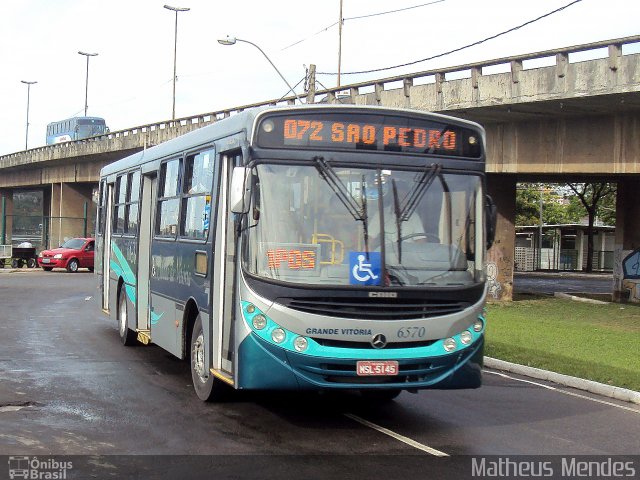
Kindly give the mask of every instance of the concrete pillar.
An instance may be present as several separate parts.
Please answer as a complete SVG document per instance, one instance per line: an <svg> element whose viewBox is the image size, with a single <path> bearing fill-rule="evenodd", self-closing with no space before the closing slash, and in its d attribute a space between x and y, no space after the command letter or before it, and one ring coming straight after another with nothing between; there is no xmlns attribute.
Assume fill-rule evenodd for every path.
<svg viewBox="0 0 640 480"><path fill-rule="evenodd" d="M637 193L640 189L640 178L624 178L618 182L616 209L616 223L613 274L613 301L627 301L640 302L640 269L637 262L640 258L640 230L637 226L637 222L640 217L640 198ZM624 263L627 268L622 268Z"/></svg>
<svg viewBox="0 0 640 480"><path fill-rule="evenodd" d="M13 189L0 189L0 244L11 244L13 220Z"/></svg>
<svg viewBox="0 0 640 480"><path fill-rule="evenodd" d="M86 184L55 183L51 185L49 200L49 247L56 247L73 237L89 236L93 235L92 224L93 211L92 202L92 185Z"/></svg>
<svg viewBox="0 0 640 480"><path fill-rule="evenodd" d="M578 229L577 233L576 242L577 260L576 271L582 271L584 267L584 263L583 259L584 257L583 253L586 248L586 241L585 243L586 238L582 229Z"/></svg>
<svg viewBox="0 0 640 480"><path fill-rule="evenodd" d="M487 174L487 192L492 198L497 207L498 216L495 241L488 253L487 264L487 273L489 285L488 300L493 301L512 301L515 245L515 216L516 194L516 176L497 174Z"/></svg>

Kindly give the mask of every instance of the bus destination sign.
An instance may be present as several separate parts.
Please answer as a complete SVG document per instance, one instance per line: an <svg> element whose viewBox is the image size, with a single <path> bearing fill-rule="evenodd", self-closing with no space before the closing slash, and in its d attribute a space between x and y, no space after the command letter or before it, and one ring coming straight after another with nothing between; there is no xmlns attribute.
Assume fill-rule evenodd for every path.
<svg viewBox="0 0 640 480"><path fill-rule="evenodd" d="M450 124L421 121L419 118L350 113L320 113L315 114L289 115L272 116L263 120L258 130L258 145L267 148L286 148L381 151L417 154L431 154L448 156L477 158L481 156L480 133L472 129Z"/></svg>

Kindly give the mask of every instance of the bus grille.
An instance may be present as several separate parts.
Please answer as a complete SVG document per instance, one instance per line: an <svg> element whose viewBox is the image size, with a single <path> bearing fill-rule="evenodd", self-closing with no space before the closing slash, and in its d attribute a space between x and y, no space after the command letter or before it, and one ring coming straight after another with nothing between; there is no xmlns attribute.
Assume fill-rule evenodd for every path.
<svg viewBox="0 0 640 480"><path fill-rule="evenodd" d="M399 301L398 299L368 298L317 297L315 298L280 298L276 301L294 310L319 315L331 317L346 317L359 319L380 320L390 319L397 320L418 319L457 313L469 307L470 303L464 302L412 299L408 301Z"/></svg>
<svg viewBox="0 0 640 480"><path fill-rule="evenodd" d="M336 384L370 385L375 384L408 384L427 381L439 376L451 366L451 359L448 358L434 363L425 361L421 362L410 363L410 361L401 361L399 367L399 374L396 376L358 376L356 372L356 361L350 361L328 364L321 364L314 366L308 365L300 368L309 374L318 375L323 381Z"/></svg>

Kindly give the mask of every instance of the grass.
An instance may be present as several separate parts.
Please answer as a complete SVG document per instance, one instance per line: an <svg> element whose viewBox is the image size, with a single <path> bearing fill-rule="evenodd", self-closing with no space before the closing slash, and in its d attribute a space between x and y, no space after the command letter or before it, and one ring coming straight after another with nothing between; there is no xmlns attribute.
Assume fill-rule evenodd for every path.
<svg viewBox="0 0 640 480"><path fill-rule="evenodd" d="M485 354L491 357L630 389L640 391L640 306L614 303L603 305L598 305L547 297L520 297L509 303L487 305L488 310L486 338L487 342Z"/></svg>

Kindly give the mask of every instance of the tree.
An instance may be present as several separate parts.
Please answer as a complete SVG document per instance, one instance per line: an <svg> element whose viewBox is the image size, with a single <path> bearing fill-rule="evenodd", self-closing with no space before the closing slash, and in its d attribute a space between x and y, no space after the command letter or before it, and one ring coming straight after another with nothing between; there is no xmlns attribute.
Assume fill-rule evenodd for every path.
<svg viewBox="0 0 640 480"><path fill-rule="evenodd" d="M613 218L613 222L615 222L615 204L616 184L603 182L597 183L587 183L568 183L567 185L575 194L586 211L588 218L587 238L588 240L586 272L591 272L593 269L593 257L594 253L593 236L594 232L593 229L596 218L601 210L609 219ZM613 209L610 208L613 204Z"/></svg>
<svg viewBox="0 0 640 480"><path fill-rule="evenodd" d="M554 185L525 183L518 185L516 193L516 225L538 225L540 221L540 197L542 194L542 216L543 224L557 224L570 223L574 220L570 217L567 207L557 201L562 197L557 194Z"/></svg>

